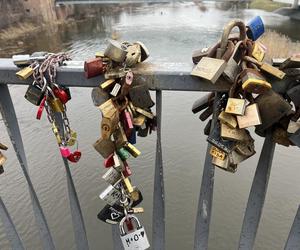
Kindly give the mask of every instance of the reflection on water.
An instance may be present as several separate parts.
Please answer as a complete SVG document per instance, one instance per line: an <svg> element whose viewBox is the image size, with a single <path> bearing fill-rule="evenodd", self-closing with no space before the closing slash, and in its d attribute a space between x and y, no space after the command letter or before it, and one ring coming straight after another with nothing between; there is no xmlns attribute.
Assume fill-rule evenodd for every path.
<svg viewBox="0 0 300 250"><path fill-rule="evenodd" d="M93 9L85 20L73 22L22 38L24 45L21 49L13 44L1 44L1 56L10 57L16 50L20 53L31 53L38 50L57 51L69 51L74 59L85 59L105 47L105 39L115 32L123 39L144 41L151 53L151 60L160 61L191 61L192 50L209 45L219 38L223 25L233 18L240 18L246 21L258 14L262 16L268 28L279 31L296 40L300 40L300 35L296 28L296 24L285 17L262 11L230 8L208 2L205 6L196 6L191 3L140 5L133 7L119 7L113 11L107 7L105 11L96 5L88 6L76 6L76 15L81 16L89 7ZM193 101L202 93L163 92L163 117L162 138L166 188L166 205L167 249L191 249L193 244L194 223L206 148L203 132L204 125L190 111ZM67 192L64 168L46 117L41 121L34 120L36 109L23 98L25 87L11 86L10 88L19 121L32 178L46 215L58 249L75 249ZM82 88L72 88L73 97L68 110L72 127L77 130L83 157L77 165L70 165L82 207L91 249L112 249L110 227L96 219L96 215L105 204L97 197L106 184L100 179L103 173L102 160L91 145L99 136L99 111L93 106L90 96L90 89ZM297 149L278 146L271 175L266 203L256 243L256 249L282 249L298 205L300 191ZM258 154L241 165L236 175L216 170L213 213L210 238L210 249L236 249L245 208L258 156ZM28 249L41 249L37 231L31 209L29 194L11 145L5 175L1 177L0 187L1 195L7 206ZM152 197L156 136L152 135L146 138L139 138L137 146L143 153L139 158L129 160L134 173L133 182L143 191L145 214L140 218L151 236ZM2 226L0 228L0 249L9 249ZM263 139L256 137L256 146L257 152L261 150ZM1 141L8 142L7 133L1 132ZM0 131L5 131L4 124L0 123ZM40 147L47 144L47 148Z"/></svg>

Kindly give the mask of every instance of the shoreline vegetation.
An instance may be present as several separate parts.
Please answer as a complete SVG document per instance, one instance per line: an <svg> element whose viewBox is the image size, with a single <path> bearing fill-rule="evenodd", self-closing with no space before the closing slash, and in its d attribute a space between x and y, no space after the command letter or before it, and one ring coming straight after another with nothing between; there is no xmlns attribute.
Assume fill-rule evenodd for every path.
<svg viewBox="0 0 300 250"><path fill-rule="evenodd" d="M270 12L271 12L283 7L289 7L290 5L283 3L274 2L271 0L252 0L250 3L249 8L252 9L259 9L264 10Z"/></svg>

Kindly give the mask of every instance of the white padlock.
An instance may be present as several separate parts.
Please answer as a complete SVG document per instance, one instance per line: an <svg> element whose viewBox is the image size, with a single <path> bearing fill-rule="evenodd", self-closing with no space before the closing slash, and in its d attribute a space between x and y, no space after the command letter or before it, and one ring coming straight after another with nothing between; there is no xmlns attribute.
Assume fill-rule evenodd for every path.
<svg viewBox="0 0 300 250"><path fill-rule="evenodd" d="M123 246L125 250L144 250L149 248L150 246L144 227L141 225L137 217L133 215L127 215L129 216L123 218L120 222L119 227L120 231L120 235ZM135 224L136 224L134 229L128 232L125 229L125 220L128 219L135 222Z"/></svg>

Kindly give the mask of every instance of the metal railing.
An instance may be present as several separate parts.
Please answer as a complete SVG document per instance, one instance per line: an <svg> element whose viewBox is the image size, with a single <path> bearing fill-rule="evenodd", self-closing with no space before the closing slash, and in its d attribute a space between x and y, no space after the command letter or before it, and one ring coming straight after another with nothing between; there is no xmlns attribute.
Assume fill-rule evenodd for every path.
<svg viewBox="0 0 300 250"><path fill-rule="evenodd" d="M229 90L228 82L220 81L214 85L206 81L202 81L189 75L193 64L177 63L162 63L158 64L148 63L143 63L133 70L138 81L147 84L151 90L156 91L157 138L155 168L154 180L152 249L159 250L165 249L165 200L163 166L161 138L162 96L162 91L213 91L220 92ZM7 84L21 84L26 85L31 84L31 80L23 81L17 78L15 74L18 69L13 63L11 59L0 59L0 111L19 162L28 185L35 217L44 249L56 249L50 232L47 221L31 180L28 170L27 162L17 118ZM240 236L239 249L245 250L253 248L257 231L259 224L266 195L275 146L270 132L265 139L253 181L250 193ZM208 144L201 185L195 229L194 244L195 250L208 248L209 231L212 209L214 182L214 173L215 169L211 162L211 157L209 153L210 145ZM84 222L78 198L68 163L64 158L65 169L67 178L69 199L77 249L84 250L89 249ZM103 76L96 77L88 80L83 75L83 62L70 61L67 65L58 69L57 82L70 87L95 87L103 80ZM12 249L25 249L6 207L0 196L0 217ZM299 208L284 249L300 249L300 206ZM112 226L114 249L122 249L117 226Z"/></svg>

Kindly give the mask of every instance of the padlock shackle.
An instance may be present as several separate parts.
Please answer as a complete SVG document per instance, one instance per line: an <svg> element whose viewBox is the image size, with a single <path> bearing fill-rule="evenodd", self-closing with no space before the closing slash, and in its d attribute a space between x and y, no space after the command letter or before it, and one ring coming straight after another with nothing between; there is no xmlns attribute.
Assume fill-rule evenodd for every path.
<svg viewBox="0 0 300 250"><path fill-rule="evenodd" d="M126 215L128 216L123 217L121 221L120 220L119 228L121 236L125 235L126 233L124 228L124 224L127 219L130 219L135 221L137 226L137 229L140 229L142 227L140 222L138 218L135 215L131 214Z"/></svg>
<svg viewBox="0 0 300 250"><path fill-rule="evenodd" d="M243 21L239 20L232 20L224 27L222 36L220 48L218 48L216 58L221 59L221 58L225 52L227 47L229 36L231 32L234 27L238 27L240 32L239 40L243 42L246 38L246 27Z"/></svg>

